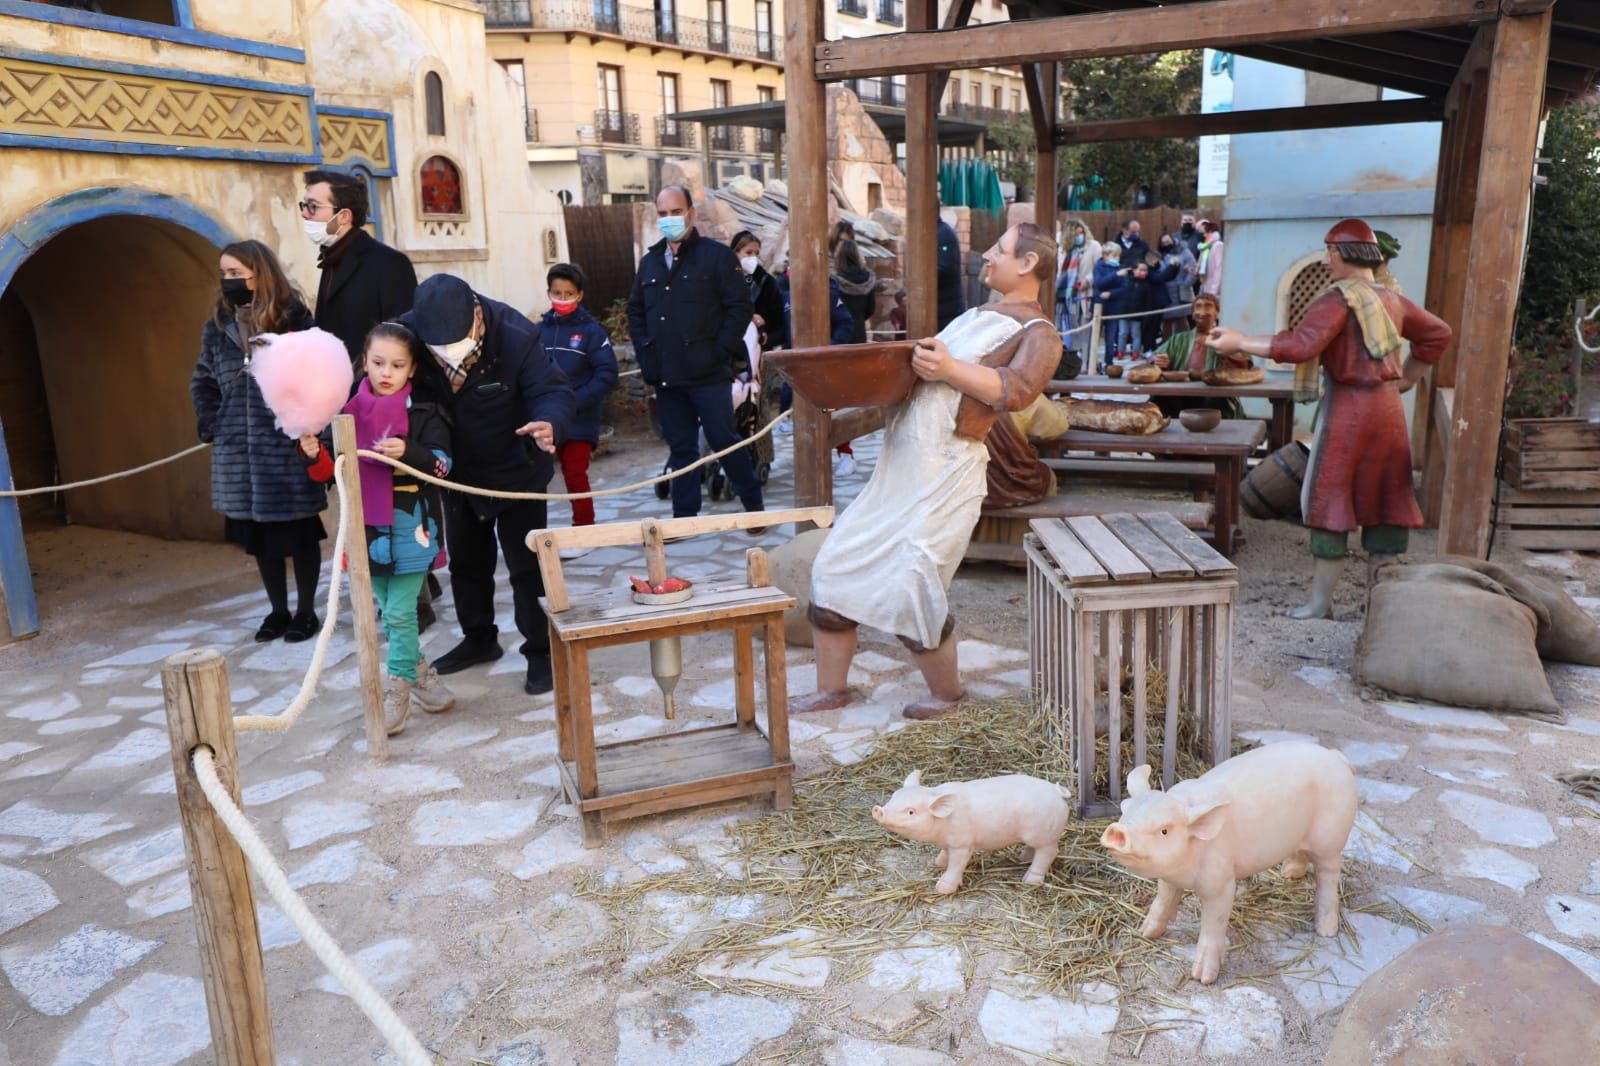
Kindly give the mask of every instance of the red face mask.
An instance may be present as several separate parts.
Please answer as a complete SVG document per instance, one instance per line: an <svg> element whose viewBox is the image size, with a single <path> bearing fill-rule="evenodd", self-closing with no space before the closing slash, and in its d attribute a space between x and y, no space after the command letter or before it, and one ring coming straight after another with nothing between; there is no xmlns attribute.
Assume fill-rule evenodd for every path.
<svg viewBox="0 0 1600 1066"><path fill-rule="evenodd" d="M572 314L579 306L579 301L558 301L552 300L551 307L559 315L564 316Z"/></svg>

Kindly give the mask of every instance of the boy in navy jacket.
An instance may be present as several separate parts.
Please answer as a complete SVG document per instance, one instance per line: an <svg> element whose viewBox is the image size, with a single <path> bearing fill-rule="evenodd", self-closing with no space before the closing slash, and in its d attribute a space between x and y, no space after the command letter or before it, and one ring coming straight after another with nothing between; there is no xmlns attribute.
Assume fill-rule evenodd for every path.
<svg viewBox="0 0 1600 1066"><path fill-rule="evenodd" d="M553 308L542 317L539 325L544 351L560 366L576 397L576 412L558 454L567 493L589 492L588 470L590 457L599 440L601 411L606 397L618 381L618 365L607 330L582 306L585 278L579 266L559 262L547 272L548 295ZM594 525L595 517L592 499L571 500L574 526Z"/></svg>

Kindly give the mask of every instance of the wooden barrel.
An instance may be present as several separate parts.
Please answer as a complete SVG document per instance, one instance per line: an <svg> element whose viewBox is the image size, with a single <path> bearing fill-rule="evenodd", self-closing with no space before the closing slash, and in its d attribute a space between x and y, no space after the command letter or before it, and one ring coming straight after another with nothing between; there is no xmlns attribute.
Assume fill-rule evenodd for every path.
<svg viewBox="0 0 1600 1066"><path fill-rule="evenodd" d="M1299 519L1301 491L1309 455L1309 447L1295 440L1280 449L1256 466L1245 478L1241 487L1241 503L1247 514L1260 519Z"/></svg>

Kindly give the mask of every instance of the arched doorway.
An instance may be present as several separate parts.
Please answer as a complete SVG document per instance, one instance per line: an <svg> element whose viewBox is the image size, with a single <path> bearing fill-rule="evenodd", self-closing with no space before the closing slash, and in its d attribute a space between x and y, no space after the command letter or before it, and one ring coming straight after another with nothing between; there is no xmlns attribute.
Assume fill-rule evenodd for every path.
<svg viewBox="0 0 1600 1066"><path fill-rule="evenodd" d="M39 209L0 237L0 422L13 485L24 487L90 478L172 454L196 442L187 382L197 355L201 328L215 298L218 248L230 235L217 221L179 200L138 190L102 189L76 193ZM64 521L173 538L215 538L221 522L209 505L209 459L204 453L135 477L58 495L0 502L0 579L11 636L22 636L38 628L22 531Z"/></svg>

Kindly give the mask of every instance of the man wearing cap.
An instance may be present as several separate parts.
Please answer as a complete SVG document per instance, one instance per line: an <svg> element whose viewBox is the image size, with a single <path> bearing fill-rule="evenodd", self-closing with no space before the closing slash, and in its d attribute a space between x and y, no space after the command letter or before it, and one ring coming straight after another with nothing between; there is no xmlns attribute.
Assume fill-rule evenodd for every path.
<svg viewBox="0 0 1600 1066"><path fill-rule="evenodd" d="M1217 326L1206 339L1209 347L1225 356L1242 351L1297 365L1321 357L1327 387L1301 493L1304 522L1311 530L1310 547L1315 569L1310 603L1289 612L1291 618L1331 618L1333 591L1343 569L1349 532L1360 527L1372 570L1407 550L1409 529L1424 525L1414 492L1411 453L1399 382L1414 384L1440 359L1453 334L1447 323L1375 280L1373 270L1384 263L1377 236L1365 221L1347 218L1329 230L1324 239L1332 285L1310 305L1297 327L1269 337L1246 337L1233 329ZM1402 340L1411 341L1411 356L1402 362Z"/></svg>
<svg viewBox="0 0 1600 1066"><path fill-rule="evenodd" d="M552 456L576 410L574 395L556 364L544 353L538 327L509 306L476 293L460 278L442 274L429 277L417 288L414 309L399 320L414 330L434 356L417 367L416 377L444 400L452 418L452 479L476 487L519 492L545 492L553 472ZM520 649L527 660L525 692L539 695L553 687L547 621L537 599L545 591L534 553L526 545L527 533L547 525L546 501L500 499L458 492L444 494L445 534L455 605L465 639L433 664L441 675L501 658L494 604L496 540L510 576L516 624L524 639Z"/></svg>
<svg viewBox="0 0 1600 1066"><path fill-rule="evenodd" d="M749 356L743 338L754 313L744 272L732 250L720 241L702 239L694 229L695 213L690 191L679 184L664 187L655 201L662 239L650 247L640 262L626 308L630 332L644 380L655 388L657 408L672 470L687 466L699 459L701 430L712 449L720 450L738 443L730 388L737 370L747 370ZM740 448L720 460L746 511L763 510L762 491L748 449ZM700 476L692 474L670 481L674 518L698 515L702 501Z"/></svg>

